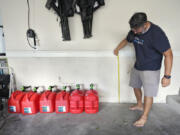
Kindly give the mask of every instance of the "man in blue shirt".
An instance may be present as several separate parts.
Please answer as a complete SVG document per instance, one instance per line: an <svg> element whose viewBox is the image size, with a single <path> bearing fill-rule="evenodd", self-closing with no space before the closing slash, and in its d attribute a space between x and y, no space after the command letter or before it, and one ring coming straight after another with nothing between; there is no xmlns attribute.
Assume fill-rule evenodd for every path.
<svg viewBox="0 0 180 135"><path fill-rule="evenodd" d="M169 41L164 31L158 26L147 20L147 17L145 13L139 12L137 13L136 13L130 18L129 22L131 30L129 32L126 38L120 42L120 43L115 49L113 54L118 55L119 50L129 43L133 43L135 50L136 57L136 61L130 75L130 80L129 84L134 90L135 95L137 100L137 104L135 106L131 106L129 110L138 110L143 111L143 113L139 120L137 120L134 124L134 126L138 127L142 127L146 123L148 116L149 113L153 103L153 97L156 97L158 92L160 76L160 72L163 55L165 57L164 62L165 68L164 75L161 81L162 86L165 87L169 85L170 83L171 77L171 73L173 58L173 56ZM143 107L142 100L142 94L141 87L143 87L144 93L144 105Z"/></svg>

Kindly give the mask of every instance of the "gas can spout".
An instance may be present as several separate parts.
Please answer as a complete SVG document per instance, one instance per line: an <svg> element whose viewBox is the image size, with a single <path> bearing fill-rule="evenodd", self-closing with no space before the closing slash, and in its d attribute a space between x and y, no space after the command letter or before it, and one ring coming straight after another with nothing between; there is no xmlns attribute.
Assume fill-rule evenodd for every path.
<svg viewBox="0 0 180 135"><path fill-rule="evenodd" d="M76 84L77 91L78 90L80 90L80 84Z"/></svg>
<svg viewBox="0 0 180 135"><path fill-rule="evenodd" d="M94 84L92 82L90 85L90 90L93 90L94 88Z"/></svg>

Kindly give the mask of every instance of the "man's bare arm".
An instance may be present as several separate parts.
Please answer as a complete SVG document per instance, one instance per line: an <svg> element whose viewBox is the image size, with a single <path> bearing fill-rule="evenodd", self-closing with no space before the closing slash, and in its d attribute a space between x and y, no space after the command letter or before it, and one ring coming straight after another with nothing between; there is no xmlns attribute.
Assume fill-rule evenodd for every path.
<svg viewBox="0 0 180 135"><path fill-rule="evenodd" d="M165 57L164 62L165 70L164 74L167 75L171 75L171 71L173 62L173 54L171 49L168 49L168 50L163 53L163 54Z"/></svg>
<svg viewBox="0 0 180 135"><path fill-rule="evenodd" d="M122 40L116 48L115 47L114 54L117 56L120 49L121 49L128 44L128 42L125 38L124 40Z"/></svg>
<svg viewBox="0 0 180 135"><path fill-rule="evenodd" d="M171 75L172 66L173 62L173 54L171 49L169 49L162 54L165 56L164 63L165 68L164 75ZM170 83L170 79L167 79L163 77L162 82L162 86L165 87L169 85Z"/></svg>

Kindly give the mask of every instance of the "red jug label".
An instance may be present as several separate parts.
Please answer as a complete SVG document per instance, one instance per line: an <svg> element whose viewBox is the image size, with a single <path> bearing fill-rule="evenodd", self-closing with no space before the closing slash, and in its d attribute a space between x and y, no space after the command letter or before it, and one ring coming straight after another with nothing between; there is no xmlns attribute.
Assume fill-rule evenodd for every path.
<svg viewBox="0 0 180 135"><path fill-rule="evenodd" d="M66 106L58 106L58 112L66 112Z"/></svg>
<svg viewBox="0 0 180 135"><path fill-rule="evenodd" d="M31 108L27 107L24 108L24 113L29 113L27 114L32 113Z"/></svg>
<svg viewBox="0 0 180 135"><path fill-rule="evenodd" d="M42 111L45 112L50 112L50 107L48 106L42 106Z"/></svg>
<svg viewBox="0 0 180 135"><path fill-rule="evenodd" d="M16 106L10 106L9 108L10 112L16 112Z"/></svg>

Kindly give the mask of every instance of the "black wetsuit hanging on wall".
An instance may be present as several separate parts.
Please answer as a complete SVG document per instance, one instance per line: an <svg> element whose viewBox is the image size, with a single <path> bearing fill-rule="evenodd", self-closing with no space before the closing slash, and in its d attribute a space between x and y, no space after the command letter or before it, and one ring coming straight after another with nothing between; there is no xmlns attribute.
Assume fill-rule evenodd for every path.
<svg viewBox="0 0 180 135"><path fill-rule="evenodd" d="M52 8L60 18L60 19L63 41L70 40L71 40L69 26L68 21L68 17L72 17L74 15L74 11L75 12L81 15L81 19L83 27L84 37L84 38L88 38L92 37L92 29L93 13L99 8L105 4L104 0L47 0L46 4L46 8L50 10ZM77 11L77 8L75 8L75 5L79 6L80 11Z"/></svg>
<svg viewBox="0 0 180 135"><path fill-rule="evenodd" d="M62 34L63 41L71 40L69 26L68 21L68 17L72 17L74 14L74 0L47 0L46 4L46 8L50 10L52 8L60 18L60 22L61 26Z"/></svg>
<svg viewBox="0 0 180 135"><path fill-rule="evenodd" d="M80 14L81 16L82 25L83 25L84 38L88 38L92 37L92 28L93 16L93 12L94 12L99 8L104 5L105 5L105 4L104 0L76 0L76 3L79 7L80 11L77 11L77 7L76 9L76 13Z"/></svg>

